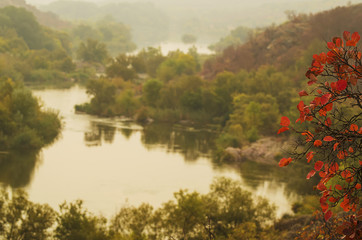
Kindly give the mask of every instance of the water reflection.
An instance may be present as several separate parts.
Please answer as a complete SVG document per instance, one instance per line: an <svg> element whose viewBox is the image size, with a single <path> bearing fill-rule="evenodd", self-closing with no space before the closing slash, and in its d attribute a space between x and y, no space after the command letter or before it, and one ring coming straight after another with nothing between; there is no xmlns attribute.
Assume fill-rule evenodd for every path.
<svg viewBox="0 0 362 240"><path fill-rule="evenodd" d="M86 145L89 146L102 146L103 141L105 143L112 144L114 140L116 129L117 128L108 124L96 122L91 122L90 127L90 129L84 133L84 140Z"/></svg>
<svg viewBox="0 0 362 240"><path fill-rule="evenodd" d="M41 163L41 159L39 156L39 152L21 152L23 153L15 152L10 152L8 153L4 153L0 154L0 182L3 185L9 186L13 188L21 188L27 186L31 181L33 177L35 168Z"/></svg>
<svg viewBox="0 0 362 240"><path fill-rule="evenodd" d="M214 146L214 141L216 134L210 131L201 129L192 129L184 127L161 124L152 124L144 127L144 129L142 133L141 140L145 147L149 149L162 147L168 152L177 152L182 154L185 161L194 161L201 157L210 156L212 150Z"/></svg>
<svg viewBox="0 0 362 240"><path fill-rule="evenodd" d="M214 140L216 136L216 133L203 129L191 129L186 127L167 124L154 124L146 125L142 128L134 128L126 123L119 123L118 126L112 125L108 123L93 121L91 121L89 129L84 134L84 139L86 146L92 147L93 146L102 146L103 143L111 144L114 140L116 131L117 130L127 139L129 139L133 133L141 131L141 142L148 150L161 149L169 153L178 153L182 155L185 161L195 161L200 158L210 156L211 153L214 146Z"/></svg>
<svg viewBox="0 0 362 240"><path fill-rule="evenodd" d="M318 178L311 178L310 180L306 181L305 177L310 170L310 166L303 164L299 163L295 163L293 167L287 168L279 168L276 163L272 165L248 161L241 164L239 169L241 175L243 179L246 184L253 188L257 188L261 182L273 182L277 184L282 185L285 189L285 194L290 195L306 195L314 193L313 186L318 185Z"/></svg>

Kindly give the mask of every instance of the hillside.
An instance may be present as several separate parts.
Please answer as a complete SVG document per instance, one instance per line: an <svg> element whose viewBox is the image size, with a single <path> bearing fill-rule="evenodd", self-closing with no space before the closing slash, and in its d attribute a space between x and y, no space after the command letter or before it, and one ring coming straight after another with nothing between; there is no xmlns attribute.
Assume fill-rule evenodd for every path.
<svg viewBox="0 0 362 240"><path fill-rule="evenodd" d="M8 6L22 7L24 8L30 12L32 12L37 19L40 24L46 26L59 29L62 29L70 26L70 23L67 22L58 18L59 17L55 14L50 12L43 12L39 10L35 7L31 5L27 4L25 0L1 0L0 3L0 8L2 8Z"/></svg>
<svg viewBox="0 0 362 240"><path fill-rule="evenodd" d="M272 65L285 67L293 65L302 52L310 46L312 42L317 41L321 42L326 41L332 37L339 35L345 30L352 32L357 31L361 32L362 28L361 24L362 18L362 4L354 5L334 8L334 9L310 15L304 14L290 14L287 22L278 26L271 26L253 36L243 45L230 47L224 50L222 54L216 56L206 61L203 67L203 73L204 77L209 79L214 77L218 73L224 71L238 72L241 69L255 69L263 65Z"/></svg>

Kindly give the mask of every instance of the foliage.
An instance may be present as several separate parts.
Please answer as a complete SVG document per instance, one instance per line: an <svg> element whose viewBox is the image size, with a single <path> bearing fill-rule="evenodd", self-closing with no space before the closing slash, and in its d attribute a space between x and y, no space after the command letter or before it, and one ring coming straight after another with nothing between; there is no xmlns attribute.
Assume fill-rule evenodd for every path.
<svg viewBox="0 0 362 240"><path fill-rule="evenodd" d="M160 81L156 79L149 79L151 80L147 80L143 86L143 99L146 104L154 107L158 105L158 101L161 88L162 90L163 85L164 84Z"/></svg>
<svg viewBox="0 0 362 240"><path fill-rule="evenodd" d="M70 30L70 36L72 39L73 45L78 46L80 42L85 41L89 39L100 41L106 45L108 52L110 52L113 57L121 53L124 53L132 51L136 49L136 45L132 42L132 38L130 28L122 23L115 21L112 17L107 17L100 20L93 24L81 24L77 25Z"/></svg>
<svg viewBox="0 0 362 240"><path fill-rule="evenodd" d="M174 78L178 76L185 75L192 75L196 73L197 67L197 63L194 57L188 54L178 51L174 52L171 52L167 60L164 61L159 67L157 71L157 77L162 81L167 82Z"/></svg>
<svg viewBox="0 0 362 240"><path fill-rule="evenodd" d="M53 225L55 221L55 211L47 205L36 204L29 201L26 194L21 190L14 191L11 198L3 189L0 196L0 237L4 239L44 240L49 239L50 235L48 231Z"/></svg>
<svg viewBox="0 0 362 240"><path fill-rule="evenodd" d="M360 30L361 15L359 14L362 8L362 4L345 6L314 14L304 14L294 15L286 22L278 26L272 25L259 32L250 36L249 40L243 44L238 46L231 46L227 48L221 53L207 60L204 64L202 73L207 79L211 79L221 72L225 71L229 71L236 73L242 69L250 70L259 68L264 65L273 65L283 70L293 66L300 55L311 44L316 40L323 42L327 39L338 34L346 28L355 31Z"/></svg>
<svg viewBox="0 0 362 240"><path fill-rule="evenodd" d="M241 26L239 26L230 32L230 34L225 37L221 38L218 42L209 46L209 50L210 49L216 52L221 52L225 49L230 46L235 46L240 45L244 43L248 40L248 37L252 35L252 30L249 28Z"/></svg>
<svg viewBox="0 0 362 240"><path fill-rule="evenodd" d="M273 220L274 214L274 208L263 199L253 199L251 194L241 189L239 183L223 178L214 181L210 188L210 193L203 195L196 192L189 193L187 190L181 190L174 194L175 200L164 203L162 207L154 211L150 205L143 204L136 208L132 207L122 208L112 221L112 228L125 239L226 239L245 224L252 224L257 232L263 232L264 228Z"/></svg>
<svg viewBox="0 0 362 240"><path fill-rule="evenodd" d="M38 49L46 47L50 47L47 42L50 40L45 37L45 33L44 31L36 20L33 14L29 12L22 8L18 8L11 6L10 6L0 9L0 26L3 28L10 28L15 29L17 35L23 39L26 43L30 49Z"/></svg>
<svg viewBox="0 0 362 240"><path fill-rule="evenodd" d="M71 48L70 39L67 34L46 28L38 23L32 13L22 8L16 8L12 6L0 9L0 77L5 79L8 78L18 81L24 80L28 85L46 85L69 86L71 83L71 76L76 70L76 66L70 55Z"/></svg>
<svg viewBox="0 0 362 240"><path fill-rule="evenodd" d="M2 143L1 150L8 149L24 150L39 149L43 146L52 142L58 135L61 128L61 123L57 113L49 111L42 111L37 99L33 96L29 90L18 84L16 84L10 80L0 80L0 142Z"/></svg>
<svg viewBox="0 0 362 240"><path fill-rule="evenodd" d="M111 239L106 229L106 221L104 218L98 217L91 215L88 211L83 209L82 201L78 200L73 203L63 203L60 207L60 213L57 219L57 226L55 230L55 239L64 240L104 240Z"/></svg>
<svg viewBox="0 0 362 240"><path fill-rule="evenodd" d="M351 220L342 224L337 232L339 237L343 237L347 239L359 239L362 235L358 227L361 222L359 215L361 192L361 140L362 128L358 127L362 124L361 113L362 107L361 102L360 81L362 74L361 53L356 46L360 38L357 32L351 34L345 30L343 38L335 37L331 42L327 42L328 52L314 55L312 65L306 73L309 88L298 93L300 97L309 96L313 98L307 106L304 101L300 101L297 107L301 116L295 122L306 123L301 129L290 127L290 120L286 117L281 118L281 128L278 133L291 129L302 136L300 140L289 158L282 158L279 163L282 168L295 160L313 162L314 167L305 178L309 179L318 173L321 179L316 187L321 193L320 202L326 224L333 214L330 208L339 205L344 211L348 213ZM327 239L334 239L336 233L321 231L316 231L317 236L323 236Z"/></svg>
<svg viewBox="0 0 362 240"><path fill-rule="evenodd" d="M134 68L132 66L132 59L128 57L128 56L124 54L121 54L111 60L111 64L106 68L106 72L107 76L111 78L120 77L127 81L136 78L136 72Z"/></svg>
<svg viewBox="0 0 362 240"><path fill-rule="evenodd" d="M95 40L89 38L84 42L80 43L79 47L77 51L77 58L86 62L95 63L105 63L108 57L108 52L105 44Z"/></svg>
<svg viewBox="0 0 362 240"><path fill-rule="evenodd" d="M60 209L58 213L46 205L35 204L29 201L26 194L21 191L14 191L11 198L3 191L0 196L0 236L8 239L41 240L45 239L72 240L122 240L126 239L135 240L186 239L233 239L244 232L246 226L251 227L250 236L272 236L275 231L270 227L274 218L274 208L264 199L256 198L250 193L242 189L239 182L224 178L216 179L210 187L210 193L204 194L182 190L174 193L174 199L165 203L158 209L154 209L151 205L144 203L137 207L125 205L117 213L108 224L106 218L93 215L84 208L81 199L71 203L64 203L60 205Z"/></svg>
<svg viewBox="0 0 362 240"><path fill-rule="evenodd" d="M90 112L94 114L104 115L108 115L107 114L112 104L115 103L115 99L116 89L114 85L109 81L106 79L100 78L102 79L93 80L89 81L87 85L87 93L93 96L91 100L91 105Z"/></svg>

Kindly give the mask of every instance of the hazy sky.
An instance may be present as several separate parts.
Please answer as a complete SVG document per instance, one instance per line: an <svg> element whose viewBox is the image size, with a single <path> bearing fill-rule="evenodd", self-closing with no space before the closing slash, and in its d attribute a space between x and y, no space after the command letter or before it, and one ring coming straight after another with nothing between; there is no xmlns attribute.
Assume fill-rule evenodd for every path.
<svg viewBox="0 0 362 240"><path fill-rule="evenodd" d="M147 1L152 2L163 1L165 0L73 0L76 1L83 1L100 3L111 2L133 2L131 1L138 2L143 1L143 2ZM256 3L275 2L300 2L304 0L252 0L254 1L246 0L238 0L241 1L247 2L249 3L251 2ZM33 4L46 4L59 0L24 0L28 3ZM350 1L349 2L353 3L362 2L362 0L349 0ZM341 4L345 4L348 0L341 0L340 0ZM313 0L316 1L324 1L322 0ZM224 1L227 2L227 1L228 0ZM181 1L183 0L178 0ZM193 0L196 1L198 0ZM221 1L223 0L219 0Z"/></svg>

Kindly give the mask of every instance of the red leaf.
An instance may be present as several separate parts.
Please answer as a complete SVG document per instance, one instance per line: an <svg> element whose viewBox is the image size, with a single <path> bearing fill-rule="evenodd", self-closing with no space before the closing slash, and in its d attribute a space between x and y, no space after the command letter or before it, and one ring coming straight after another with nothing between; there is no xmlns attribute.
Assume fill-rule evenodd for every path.
<svg viewBox="0 0 362 240"><path fill-rule="evenodd" d="M317 185L317 189L321 191L323 191L327 189L324 183L322 182L321 182Z"/></svg>
<svg viewBox="0 0 362 240"><path fill-rule="evenodd" d="M329 210L325 213L324 217L325 221L328 221L332 216L333 215L331 210Z"/></svg>
<svg viewBox="0 0 362 240"><path fill-rule="evenodd" d="M290 157L288 158L282 158L279 163L279 166L282 167L287 166L292 160L292 158Z"/></svg>
<svg viewBox="0 0 362 240"><path fill-rule="evenodd" d="M337 155L338 158L341 159L341 160L345 158L348 154L346 151L339 151Z"/></svg>
<svg viewBox="0 0 362 240"><path fill-rule="evenodd" d="M358 32L354 32L352 35L351 40L355 42L356 44L360 39L360 34L359 36Z"/></svg>
<svg viewBox="0 0 362 240"><path fill-rule="evenodd" d="M348 151L351 153L355 152L354 151L352 147L349 147Z"/></svg>
<svg viewBox="0 0 362 240"><path fill-rule="evenodd" d="M305 111L304 110L305 105L303 101L300 101L298 105L297 104L297 109L301 112Z"/></svg>
<svg viewBox="0 0 362 240"><path fill-rule="evenodd" d="M341 185L337 184L335 186L336 189L341 191L343 189Z"/></svg>
<svg viewBox="0 0 362 240"><path fill-rule="evenodd" d="M322 145L322 141L318 140L315 140L314 145L314 146L318 147Z"/></svg>
<svg viewBox="0 0 362 240"><path fill-rule="evenodd" d="M327 136L323 138L323 140L328 142L333 141L336 139L330 136Z"/></svg>
<svg viewBox="0 0 362 240"><path fill-rule="evenodd" d="M306 156L306 157L308 161L308 163L312 160L314 156L314 152L312 151L310 151Z"/></svg>
<svg viewBox="0 0 362 240"><path fill-rule="evenodd" d="M323 64L325 64L327 59L327 57L326 53L322 52L319 56L320 56L320 62Z"/></svg>
<svg viewBox="0 0 362 240"><path fill-rule="evenodd" d="M304 90L303 90L299 92L299 96L301 97L304 96L308 96L309 94Z"/></svg>
<svg viewBox="0 0 362 240"><path fill-rule="evenodd" d="M346 89L347 87L347 81L343 79L339 80L337 82L337 89L338 91L342 91Z"/></svg>
<svg viewBox="0 0 362 240"><path fill-rule="evenodd" d="M344 31L343 34L343 38L347 41L349 41L351 37L351 36L350 32L346 31Z"/></svg>
<svg viewBox="0 0 362 240"><path fill-rule="evenodd" d="M327 175L327 173L322 171L320 171L319 174L320 177L323 178Z"/></svg>
<svg viewBox="0 0 362 240"><path fill-rule="evenodd" d="M350 40L346 42L346 46L356 46L356 42L352 41L354 40Z"/></svg>
<svg viewBox="0 0 362 240"><path fill-rule="evenodd" d="M284 116L280 118L282 119L281 120L280 125L283 126L288 127L290 125L290 121L288 117Z"/></svg>
<svg viewBox="0 0 362 240"><path fill-rule="evenodd" d="M325 122L325 125L329 127L332 125L331 119L328 117Z"/></svg>
<svg viewBox="0 0 362 240"><path fill-rule="evenodd" d="M358 126L355 124L351 124L350 127L350 131L358 131Z"/></svg>
<svg viewBox="0 0 362 240"><path fill-rule="evenodd" d="M328 103L328 102L332 95L329 93L326 94L321 97L321 104L324 105L327 103Z"/></svg>
<svg viewBox="0 0 362 240"><path fill-rule="evenodd" d="M329 49L334 49L335 48L335 44L333 42L329 42L328 41L327 46Z"/></svg>
<svg viewBox="0 0 362 240"><path fill-rule="evenodd" d="M343 44L342 40L340 39L342 38L336 37L338 38L334 38L333 41L336 45L337 47L341 47Z"/></svg>
<svg viewBox="0 0 362 240"><path fill-rule="evenodd" d="M337 148L339 144L338 142L334 144L333 148L334 152Z"/></svg>
<svg viewBox="0 0 362 240"><path fill-rule="evenodd" d="M331 111L333 108L333 102L332 102L328 104L322 109L325 110L327 113L327 111Z"/></svg>
<svg viewBox="0 0 362 240"><path fill-rule="evenodd" d="M287 127L283 127L279 129L277 133L278 134L279 134L288 130L290 129Z"/></svg>
<svg viewBox="0 0 362 240"><path fill-rule="evenodd" d="M361 189L361 184L359 183L358 182L355 186L355 187L357 190Z"/></svg>
<svg viewBox="0 0 362 240"><path fill-rule="evenodd" d="M316 171L320 171L324 164L322 161L318 161L316 162L314 167Z"/></svg>
<svg viewBox="0 0 362 240"><path fill-rule="evenodd" d="M307 174L306 179L309 179L315 175L316 171L314 169L312 170Z"/></svg>

